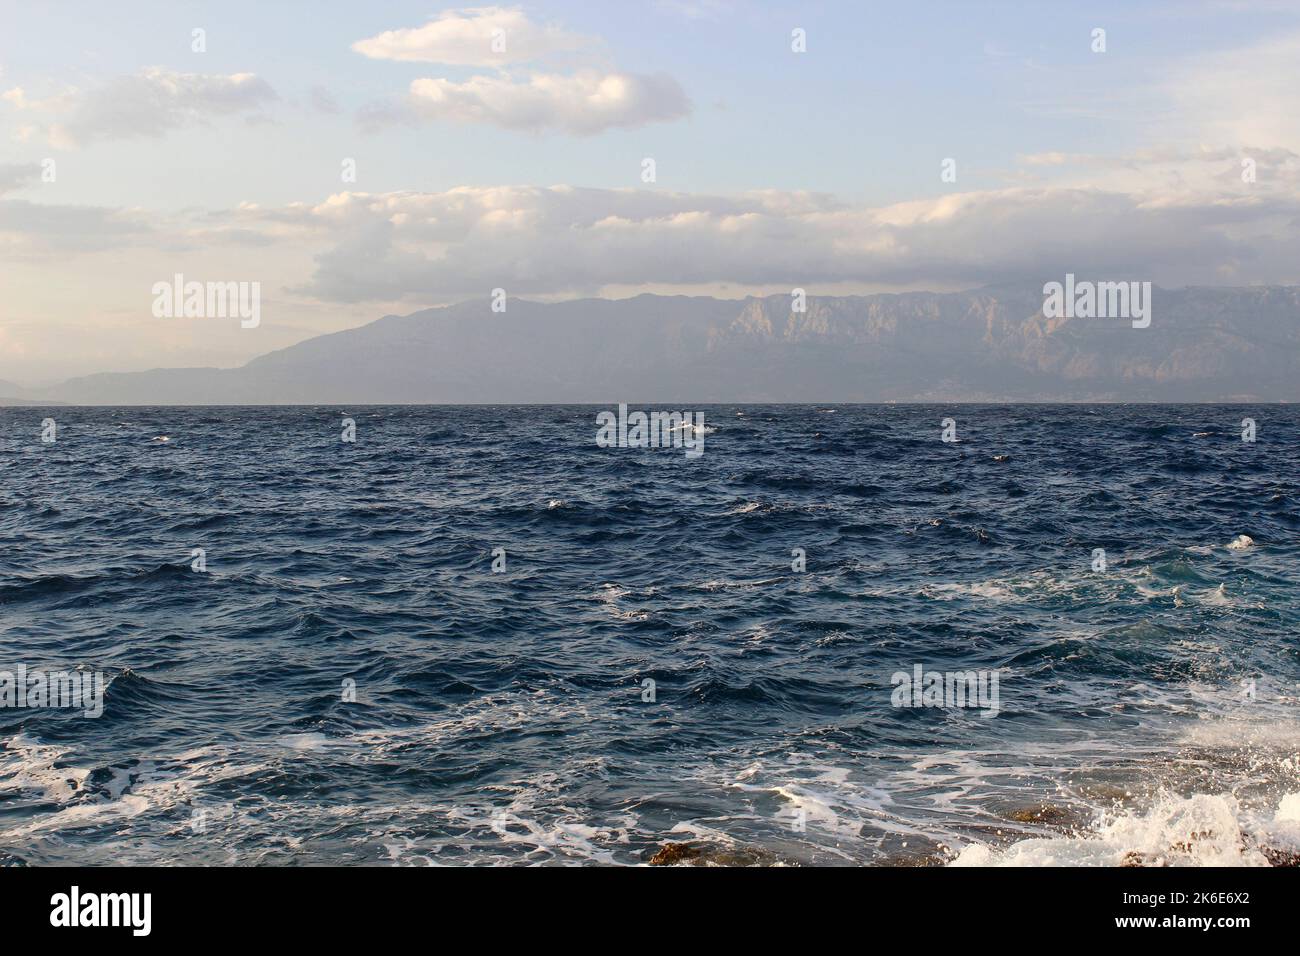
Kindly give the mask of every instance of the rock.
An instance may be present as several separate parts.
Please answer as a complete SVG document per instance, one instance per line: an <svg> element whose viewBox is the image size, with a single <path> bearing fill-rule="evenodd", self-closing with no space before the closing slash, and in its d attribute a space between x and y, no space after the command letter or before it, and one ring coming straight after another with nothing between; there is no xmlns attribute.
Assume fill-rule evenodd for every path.
<svg viewBox="0 0 1300 956"><path fill-rule="evenodd" d="M682 843L666 843L647 861L650 866L670 866L679 865L702 866L742 867L785 865L786 862L767 850L742 847L730 848L708 847L698 847Z"/></svg>
<svg viewBox="0 0 1300 956"><path fill-rule="evenodd" d="M1214 839L1215 835L1213 831L1207 831L1192 832L1187 840L1173 843L1170 849L1176 852L1191 854L1196 850L1196 844L1205 841Z"/></svg>
<svg viewBox="0 0 1300 956"><path fill-rule="evenodd" d="M901 867L939 867L947 865L955 857L951 854L931 853L923 855L896 855L883 858L878 865L882 867L894 868Z"/></svg>
<svg viewBox="0 0 1300 956"><path fill-rule="evenodd" d="M687 844L681 843L666 843L649 859L649 866L666 866L679 864L686 861L698 859L701 855L700 850Z"/></svg>
<svg viewBox="0 0 1300 956"><path fill-rule="evenodd" d="M1084 796L1102 800L1108 800L1118 803L1129 799L1132 795L1128 789L1110 783L1099 782L1082 785L1079 790Z"/></svg>
<svg viewBox="0 0 1300 956"><path fill-rule="evenodd" d="M1017 822L1064 827L1079 823L1079 814L1069 808L1045 803L1015 809L1006 814L1007 818Z"/></svg>
<svg viewBox="0 0 1300 956"><path fill-rule="evenodd" d="M1259 846L1260 851L1270 864L1275 867L1296 868L1300 867L1300 852L1293 849L1284 849L1265 846Z"/></svg>

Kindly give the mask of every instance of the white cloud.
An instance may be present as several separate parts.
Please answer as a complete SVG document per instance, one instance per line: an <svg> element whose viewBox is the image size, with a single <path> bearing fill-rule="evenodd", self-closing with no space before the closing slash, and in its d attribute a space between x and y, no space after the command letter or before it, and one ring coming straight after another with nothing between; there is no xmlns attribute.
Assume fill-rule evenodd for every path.
<svg viewBox="0 0 1300 956"><path fill-rule="evenodd" d="M517 186L456 188L444 192L338 193L321 202L269 207L249 203L230 210L167 216L136 211L0 200L0 244L13 257L33 260L116 247L148 265L161 253L247 254L278 272L295 290L325 302L437 303L478 295L499 285L519 294L562 296L641 288L692 290L728 284L742 288L852 286L871 288L954 289L1004 282L1038 282L1067 273L1148 280L1165 286L1300 282L1300 183L1240 185L1189 195L1053 186L962 193L877 207L848 204L821 193L765 191L728 196L647 190Z"/></svg>
<svg viewBox="0 0 1300 956"><path fill-rule="evenodd" d="M316 271L302 291L332 302L439 302L476 295L499 285L520 294L593 294L611 287L700 287L721 283L760 287L845 283L914 288L956 288L1074 274L1148 279L1162 285L1278 283L1300 281L1300 201L1294 193L1222 193L1177 200L1119 192L1072 188L1006 189L876 207L850 206L817 194L766 192L730 197L629 190L580 189L561 187L461 188L442 193L338 194L315 206L241 210L235 217L242 228L274 227L285 241L317 243Z"/></svg>
<svg viewBox="0 0 1300 956"><path fill-rule="evenodd" d="M558 26L533 23L520 8L484 7L447 11L423 27L390 31L354 44L352 48L372 58L494 68L497 72L461 80L438 77L416 79L401 102L371 104L361 109L357 120L367 129L423 120L492 124L510 130L588 135L614 128L635 128L649 123L677 119L690 113L691 103L678 83L665 74L645 75L592 66L588 54L600 48L599 40L571 33ZM564 74L538 70L525 77L506 68L561 53L582 54L589 66Z"/></svg>
<svg viewBox="0 0 1300 956"><path fill-rule="evenodd" d="M21 188L38 179L42 168L37 163L28 163L26 164L0 164L0 195Z"/></svg>
<svg viewBox="0 0 1300 956"><path fill-rule="evenodd" d="M334 95L325 87L317 85L310 89L308 97L311 108L323 114L332 115L340 113L341 109Z"/></svg>
<svg viewBox="0 0 1300 956"><path fill-rule="evenodd" d="M1105 154L1049 152L1017 156L1019 166L1035 171L1031 177L1041 181L1050 176L1054 185L1161 196L1181 201L1189 197L1231 190L1233 195L1242 196L1252 192L1265 197L1300 185L1300 154L1281 148L1210 146L1201 145L1193 147L1148 147L1124 154ZM1243 163L1248 160L1253 165L1258 183L1247 186L1242 179Z"/></svg>
<svg viewBox="0 0 1300 956"><path fill-rule="evenodd" d="M1202 141L1228 143L1239 147L1248 144L1300 151L1300 33L1275 37L1254 46L1184 59L1176 69L1171 70L1163 89L1173 103L1179 124L1191 121L1194 134Z"/></svg>
<svg viewBox="0 0 1300 956"><path fill-rule="evenodd" d="M595 46L594 40L564 30L557 26L532 23L520 8L482 7L446 11L422 27L391 30L352 44L355 51L373 59L425 62L462 66L496 66L535 61L549 55L579 51Z"/></svg>
<svg viewBox="0 0 1300 956"><path fill-rule="evenodd" d="M497 286L518 294L560 296L642 288L707 291L725 284L743 289L794 287L955 289L1004 282L1037 282L1066 274L1149 280L1163 286L1300 282L1300 169L1289 179L1247 186L1229 174L1214 188L1175 194L1160 185L1142 191L1055 185L962 193L875 207L845 203L822 193L766 191L727 196L635 189L515 186L454 188L443 192L338 193L320 202L270 206L247 203L230 210L167 216L137 211L0 201L0 250L16 259L63 261L68 254L113 248L147 266L174 254L243 255L276 272L294 291L324 302L434 304L480 295ZM30 169L0 167L0 182L23 183Z"/></svg>
<svg viewBox="0 0 1300 956"><path fill-rule="evenodd" d="M127 240L136 241L153 231L152 226L135 212L104 207L46 204L14 199L0 200L0 250L6 258L29 260L52 257L58 262L69 253L100 251L121 244Z"/></svg>
<svg viewBox="0 0 1300 956"><path fill-rule="evenodd" d="M18 109L47 115L44 129L51 143L57 146L75 146L105 140L163 136L169 130L207 122L214 118L233 115L258 116L263 105L277 98L275 91L262 79L253 74L212 75L179 73L153 67L135 75L118 77L95 89L72 91L41 100L30 100L20 87L6 92L3 98Z"/></svg>
<svg viewBox="0 0 1300 956"><path fill-rule="evenodd" d="M665 75L642 75L585 71L574 75L534 74L523 82L504 77L477 76L460 83L444 79L418 79L411 84L411 107L415 114L423 118L472 123L490 123L507 129L533 132L556 131L579 135L594 134L610 128L632 128L655 122L677 119L690 113L690 102L676 81Z"/></svg>

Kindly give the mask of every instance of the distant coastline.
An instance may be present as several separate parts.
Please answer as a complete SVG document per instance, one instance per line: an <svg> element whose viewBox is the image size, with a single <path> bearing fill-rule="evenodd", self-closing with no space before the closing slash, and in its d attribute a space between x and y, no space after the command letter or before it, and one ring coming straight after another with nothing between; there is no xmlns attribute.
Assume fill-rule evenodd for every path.
<svg viewBox="0 0 1300 956"><path fill-rule="evenodd" d="M1300 286L1154 289L1149 327L1134 328L1126 318L1046 317L1039 286L999 286L965 292L795 298L779 295L738 299L643 295L625 299L584 299L550 303L511 298L504 313L492 312L488 299L382 318L350 330L318 336L231 368L179 368L89 375L35 389L0 380L6 404L165 405L411 405L663 403L1267 403L1300 401Z"/></svg>

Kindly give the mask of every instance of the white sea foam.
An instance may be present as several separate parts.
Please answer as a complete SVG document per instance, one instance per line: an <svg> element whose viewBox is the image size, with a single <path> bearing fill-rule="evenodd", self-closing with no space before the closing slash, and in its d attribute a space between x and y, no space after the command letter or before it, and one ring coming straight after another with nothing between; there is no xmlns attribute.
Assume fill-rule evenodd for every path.
<svg viewBox="0 0 1300 956"><path fill-rule="evenodd" d="M338 742L320 733L303 733L287 735L276 738L276 742L287 749L303 751L316 751L323 750L333 745L337 746Z"/></svg>
<svg viewBox="0 0 1300 956"><path fill-rule="evenodd" d="M158 863L159 840L183 836L170 858L231 864L284 863L297 859L344 858L366 862L464 862L467 847L476 862L518 863L562 859L616 864L614 853L626 848L635 817L597 823L563 801L578 783L604 771L587 759L560 773L546 773L493 785L479 803L331 804L315 798L295 800L247 792L236 806L226 794L230 782L294 773L299 763L327 758L379 764L414 746L454 743L457 739L548 723L590 723L590 713L542 690L532 693L504 693L476 699L427 724L335 735L314 732L201 747L108 770L105 781L90 782L105 774L77 764L77 752L19 735L0 748L0 794L54 803L20 825L0 830L0 841L26 844L36 853L64 854L71 834L94 832L94 846L117 863ZM502 794L506 802L491 799L493 790Z"/></svg>
<svg viewBox="0 0 1300 956"><path fill-rule="evenodd" d="M926 597L939 600L950 600L963 597L976 597L997 601L1009 600L1016 597L1016 593L1008 584L995 581L985 581L981 582L958 582L923 585L919 592Z"/></svg>
<svg viewBox="0 0 1300 956"><path fill-rule="evenodd" d="M631 591L619 585L606 582L601 587L594 595L606 612L617 619L631 621L644 621L650 619L650 613L642 609L629 609L621 606L621 601L632 595Z"/></svg>
<svg viewBox="0 0 1300 956"><path fill-rule="evenodd" d="M1261 846L1275 847L1280 836L1300 838L1300 822L1291 818L1300 806L1300 794L1287 794L1273 815L1259 816L1243 809L1236 798L1230 795L1195 794L1187 797L1164 793L1149 808L1104 814L1092 831L1081 835L1022 840L1002 849L975 843L962 849L952 866L1269 866L1269 861Z"/></svg>
<svg viewBox="0 0 1300 956"><path fill-rule="evenodd" d="M785 578L764 578L766 579L734 581L719 579L707 581L694 586L696 589L708 592L753 588L783 583Z"/></svg>
<svg viewBox="0 0 1300 956"><path fill-rule="evenodd" d="M670 433L680 431L687 434L704 435L715 433L718 430L714 427L688 422L666 429Z"/></svg>
<svg viewBox="0 0 1300 956"><path fill-rule="evenodd" d="M19 734L7 742L4 750L0 752L0 792L33 790L41 792L47 799L62 802L77 792L90 773L90 769L66 766L56 767L57 763L71 752L68 748L43 744L27 735Z"/></svg>

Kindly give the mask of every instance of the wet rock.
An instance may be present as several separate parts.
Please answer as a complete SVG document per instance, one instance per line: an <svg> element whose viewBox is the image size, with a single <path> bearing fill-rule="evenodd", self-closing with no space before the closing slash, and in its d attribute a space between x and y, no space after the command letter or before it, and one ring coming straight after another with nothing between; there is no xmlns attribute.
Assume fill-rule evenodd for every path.
<svg viewBox="0 0 1300 956"><path fill-rule="evenodd" d="M881 859L879 865L883 867L937 867L946 866L953 858L953 854L935 853L922 854L901 854L889 856Z"/></svg>
<svg viewBox="0 0 1300 956"><path fill-rule="evenodd" d="M1106 783L1093 783L1082 786L1079 790L1084 796L1101 800L1108 800L1117 803L1125 802L1132 797L1132 793L1126 788Z"/></svg>
<svg viewBox="0 0 1300 956"><path fill-rule="evenodd" d="M676 865L689 861L698 860L702 855L700 850L688 844L680 843L666 843L649 859L649 866L663 866Z"/></svg>
<svg viewBox="0 0 1300 956"><path fill-rule="evenodd" d="M1006 814L1007 818L1020 823L1037 824L1059 827L1065 827L1076 825L1081 822L1079 812L1071 808L1045 803L1038 804L1014 809Z"/></svg>
<svg viewBox="0 0 1300 956"><path fill-rule="evenodd" d="M698 847L682 843L665 843L647 862L652 866L670 866L677 865L743 867L784 865L784 861L769 851L759 849Z"/></svg>
<svg viewBox="0 0 1300 956"><path fill-rule="evenodd" d="M1214 840L1215 834L1211 831L1201 831L1192 833L1187 841L1182 841L1174 843L1171 847L1172 851L1184 853L1194 853L1197 843L1208 840Z"/></svg>
<svg viewBox="0 0 1300 956"><path fill-rule="evenodd" d="M886 867L919 867L944 866L951 862L957 855L950 846L944 843L915 834L886 834L880 844L881 857L876 865Z"/></svg>
<svg viewBox="0 0 1300 956"><path fill-rule="evenodd" d="M1300 867L1300 851L1293 849L1286 849L1260 845L1259 850L1271 866L1278 867L1295 868Z"/></svg>

